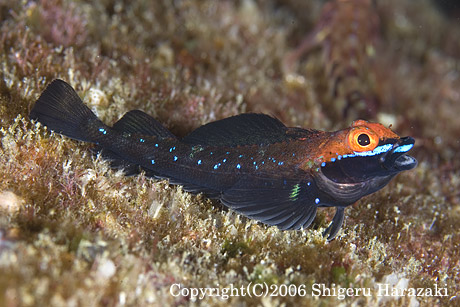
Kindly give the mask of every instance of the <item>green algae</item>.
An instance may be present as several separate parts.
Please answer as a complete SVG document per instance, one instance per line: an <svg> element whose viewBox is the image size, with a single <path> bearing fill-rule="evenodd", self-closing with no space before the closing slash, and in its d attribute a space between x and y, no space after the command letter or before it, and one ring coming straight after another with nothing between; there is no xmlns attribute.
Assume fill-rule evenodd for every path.
<svg viewBox="0 0 460 307"><path fill-rule="evenodd" d="M0 306L73 305L187 305L192 303L211 305L331 305L336 303L402 306L416 302L425 305L458 304L460 223L460 165L456 156L460 148L459 100L460 95L458 25L432 8L430 2L392 1L378 2L377 9L381 22L381 39L384 43L376 52L381 108L376 117L393 119L394 130L417 138L414 154L421 164L415 170L399 175L387 187L346 210L345 226L336 240L327 243L321 234L333 215L333 210L320 210L313 227L300 231L283 231L248 220L201 195L191 195L165 181L152 180L143 176L127 177L90 153L90 146L57 135L26 119L30 108L48 82L59 77L71 83L89 106L106 122L113 122L128 110L139 108L156 117L176 134L183 135L204 123L247 111L274 114L287 124L322 129L332 129L350 125L345 119L330 118L340 110L327 110L334 102L323 103L321 90L327 89L320 49L306 55L298 62L300 77L287 82L280 67L284 57L314 27L323 1L102 1L98 2L45 0L0 2L0 139ZM348 297L341 301L334 297L315 298L311 294L313 284L323 284L327 287L374 288L376 284L394 278L396 283L408 279L410 287L447 287L449 296L409 298ZM186 287L245 287L251 283L306 286L306 295L257 298L232 296L225 300L209 296L202 300L170 295L170 285L180 284Z"/></svg>
<svg viewBox="0 0 460 307"><path fill-rule="evenodd" d="M238 255L249 254L253 253L253 252L249 246L249 244L245 242L235 242L227 240L223 243L222 248L222 253L227 254L229 258L233 258L237 256Z"/></svg>

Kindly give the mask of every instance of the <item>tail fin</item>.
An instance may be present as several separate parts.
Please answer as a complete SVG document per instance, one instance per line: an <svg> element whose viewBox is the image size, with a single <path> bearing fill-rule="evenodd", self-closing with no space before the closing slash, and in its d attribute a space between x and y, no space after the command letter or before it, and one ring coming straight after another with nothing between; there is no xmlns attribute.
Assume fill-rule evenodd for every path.
<svg viewBox="0 0 460 307"><path fill-rule="evenodd" d="M50 129L54 131L74 139L91 142L86 134L83 130L83 124L91 120L97 120L97 116L85 105L72 87L67 83L61 80L57 79L48 85L37 101L30 113L29 117L38 121L45 125Z"/></svg>

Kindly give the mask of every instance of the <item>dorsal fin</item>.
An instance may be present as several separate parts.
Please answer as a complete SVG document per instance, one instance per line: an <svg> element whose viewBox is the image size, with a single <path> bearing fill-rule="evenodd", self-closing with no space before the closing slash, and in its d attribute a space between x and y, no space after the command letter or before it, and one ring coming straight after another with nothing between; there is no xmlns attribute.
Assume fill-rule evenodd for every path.
<svg viewBox="0 0 460 307"><path fill-rule="evenodd" d="M309 135L314 131L297 128L289 128L275 118L264 114L245 113L206 124L198 128L185 137L182 141L191 145L216 146L228 146L249 145L253 144L262 145L270 144L285 141L301 135Z"/></svg>
<svg viewBox="0 0 460 307"><path fill-rule="evenodd" d="M114 124L112 128L120 132L135 133L139 134L144 135L154 136L164 138L175 138L175 136L160 123L149 115L139 110L133 110L128 112L120 119Z"/></svg>

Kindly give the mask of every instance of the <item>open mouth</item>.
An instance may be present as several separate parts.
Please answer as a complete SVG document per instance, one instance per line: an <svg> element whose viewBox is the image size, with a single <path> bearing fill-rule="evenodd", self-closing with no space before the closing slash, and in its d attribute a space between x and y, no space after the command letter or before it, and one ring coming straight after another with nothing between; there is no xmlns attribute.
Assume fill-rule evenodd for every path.
<svg viewBox="0 0 460 307"><path fill-rule="evenodd" d="M383 161L382 166L389 170L402 171L413 169L418 163L416 159L406 154L414 146L415 140L411 137L404 137L399 140L399 142L394 144L392 149L383 157L382 156Z"/></svg>

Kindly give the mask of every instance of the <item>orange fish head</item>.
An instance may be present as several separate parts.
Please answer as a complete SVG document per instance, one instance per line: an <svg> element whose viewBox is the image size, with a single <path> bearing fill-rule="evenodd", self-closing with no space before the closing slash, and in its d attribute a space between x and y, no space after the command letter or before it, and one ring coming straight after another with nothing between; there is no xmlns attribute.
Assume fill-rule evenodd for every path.
<svg viewBox="0 0 460 307"><path fill-rule="evenodd" d="M390 129L378 123L373 123L363 120L357 120L352 123L351 127L335 132L329 133L326 138L319 147L321 160L316 162L330 162L343 157L349 157L354 155L361 156L371 156L390 149L391 145L400 142L401 137L399 136Z"/></svg>
<svg viewBox="0 0 460 307"><path fill-rule="evenodd" d="M374 177L391 177L402 171L412 169L417 165L417 161L413 158L406 154L413 146L415 142L413 138L409 137L401 137L388 128L378 123L371 123L364 120L357 120L352 123L351 127L335 132L329 134L326 139L319 147L319 151L317 163L320 163L322 172L337 182L359 182Z"/></svg>
<svg viewBox="0 0 460 307"><path fill-rule="evenodd" d="M325 202L333 202L346 206L366 195L370 194L384 187L394 176L403 171L413 169L417 164L417 160L406 154L414 145L414 139L410 137L401 137L379 123L372 123L362 120L356 120L349 128L326 134L322 142L317 149L317 158L315 165L320 167L311 168L317 187L323 192L321 200Z"/></svg>
<svg viewBox="0 0 460 307"><path fill-rule="evenodd" d="M367 121L363 120L357 120L352 123L351 127L347 129L348 131L346 142L346 146L354 152L363 152L372 151L376 149L380 144L385 142L385 140L390 139L397 140L401 138L398 135L388 128L379 123L371 123ZM351 152L347 152L349 153L344 154L351 154Z"/></svg>

